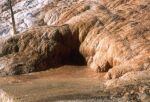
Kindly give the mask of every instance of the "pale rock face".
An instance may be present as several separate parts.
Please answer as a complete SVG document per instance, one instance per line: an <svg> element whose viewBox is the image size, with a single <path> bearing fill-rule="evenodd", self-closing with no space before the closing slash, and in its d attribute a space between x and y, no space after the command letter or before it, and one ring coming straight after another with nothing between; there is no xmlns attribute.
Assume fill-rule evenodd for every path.
<svg viewBox="0 0 150 102"><path fill-rule="evenodd" d="M18 32L22 32L27 30L29 28L34 27L32 26L44 25L46 24L49 25L53 24L54 21L56 21L61 12L64 8L72 5L72 2L78 1L76 0L72 0L68 1L62 0L58 2L57 0L20 0L13 5L13 9L16 22L16 27ZM10 35L10 29L12 29L11 21L10 16L9 9L7 5L6 6L7 2L5 1L1 2L0 3L0 10L3 10L1 11L0 12L0 22L1 26L0 31L0 35ZM47 14L47 13L42 10L46 7L52 7L54 6L58 6L54 8L58 11L56 13L52 12ZM41 24L40 24L42 20L45 21L45 24ZM45 18L45 13L48 17L48 20ZM44 15L42 17L38 17L42 15L43 13ZM58 12L60 13L57 13Z"/></svg>
<svg viewBox="0 0 150 102"><path fill-rule="evenodd" d="M13 98L7 94L7 93L2 90L0 90L0 102L14 102Z"/></svg>

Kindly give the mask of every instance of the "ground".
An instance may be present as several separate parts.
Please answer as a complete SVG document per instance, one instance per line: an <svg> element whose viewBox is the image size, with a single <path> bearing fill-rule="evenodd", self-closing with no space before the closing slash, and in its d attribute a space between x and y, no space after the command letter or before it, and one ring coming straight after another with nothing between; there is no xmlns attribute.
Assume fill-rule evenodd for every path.
<svg viewBox="0 0 150 102"><path fill-rule="evenodd" d="M0 79L0 86L3 91L0 91L0 98L3 94L5 96L1 102L121 102L149 102L150 98L150 81L146 80L141 82L140 81L129 83L120 84L117 88L117 86L106 87L105 82L106 84L106 80L102 79L105 73L95 73L85 66L76 66L67 65L60 67L57 69L51 69L46 71L16 76L2 77ZM9 101L12 99L13 101ZM114 83L117 84L118 82Z"/></svg>
<svg viewBox="0 0 150 102"><path fill-rule="evenodd" d="M11 95L16 99L14 100L18 100L22 102L50 102L54 101L73 100L90 100L99 98L101 95L98 91L102 88L100 87L104 87L102 83L104 83L98 79L103 77L100 77L104 75L105 74L100 74L93 72L89 69L86 68L86 66L63 66L57 69L51 69L47 71L40 72L29 74L18 76L8 77L0 78L0 85L1 89L2 89L10 95Z"/></svg>

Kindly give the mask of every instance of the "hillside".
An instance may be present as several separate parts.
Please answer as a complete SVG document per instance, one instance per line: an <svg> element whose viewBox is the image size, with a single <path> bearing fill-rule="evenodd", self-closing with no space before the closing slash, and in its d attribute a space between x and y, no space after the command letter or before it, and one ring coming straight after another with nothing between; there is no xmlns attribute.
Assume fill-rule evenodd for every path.
<svg viewBox="0 0 150 102"><path fill-rule="evenodd" d="M103 82L107 88L112 88L119 93L116 87L122 88L124 86L126 91L130 91L130 85L134 88L133 93L139 92L139 88L142 85L146 86L146 90L149 90L150 68L150 7L150 0L42 0L19 0L14 2L13 6L15 14L16 21L18 34L14 36L10 36L11 30L10 26L11 26L10 20L10 16L11 15L7 14L8 8L3 7L4 3L2 2L0 5L3 9L0 11L2 16L0 29L1 35L6 35L9 37L2 37L0 51L0 76L10 76L15 75L26 74L34 72L44 71L53 68L58 68L63 65L86 66L93 71L100 74L105 72L104 78L102 78ZM148 92L142 92L149 97L150 93ZM138 99L141 101L143 99Z"/></svg>

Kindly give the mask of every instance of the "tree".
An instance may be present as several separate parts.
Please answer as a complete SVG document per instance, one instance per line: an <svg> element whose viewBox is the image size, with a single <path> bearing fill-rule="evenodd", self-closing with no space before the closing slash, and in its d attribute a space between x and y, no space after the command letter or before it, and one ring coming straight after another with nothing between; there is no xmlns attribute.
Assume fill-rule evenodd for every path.
<svg viewBox="0 0 150 102"><path fill-rule="evenodd" d="M15 35L17 33L16 28L15 20L14 16L13 7L12 9L12 4L11 0L8 0L9 7L11 12L11 16L13 29L13 35Z"/></svg>

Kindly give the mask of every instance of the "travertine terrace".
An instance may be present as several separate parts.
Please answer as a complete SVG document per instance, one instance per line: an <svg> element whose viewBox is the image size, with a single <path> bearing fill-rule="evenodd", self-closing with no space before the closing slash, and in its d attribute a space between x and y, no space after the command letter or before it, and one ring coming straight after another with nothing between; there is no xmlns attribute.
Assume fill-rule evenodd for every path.
<svg viewBox="0 0 150 102"><path fill-rule="evenodd" d="M119 83L130 83L135 80L149 80L150 78L149 72L150 72L150 0L53 0L49 3L41 0L44 6L39 6L39 4L34 2L32 5L27 5L28 9L24 9L21 11L20 10L19 2L21 4L24 2L17 1L14 4L14 9L17 13L16 12L15 16L20 16L16 19L17 23L18 29L19 34L12 37L8 37L4 40L0 42L0 76L15 75L24 74L34 72L46 70L52 68L57 68L60 66L68 64L79 65L86 65L94 71L99 73L106 72L105 79L109 79L106 83L107 86L120 85ZM9 34L11 28L7 29L7 26L3 33ZM3 26L7 25L6 20L10 19L9 17L3 21ZM4 6L1 14L7 15L5 11ZM29 9L30 10L35 13L28 13ZM24 12L25 16L22 13L19 15L20 12ZM21 17L25 20L22 21Z"/></svg>
<svg viewBox="0 0 150 102"><path fill-rule="evenodd" d="M60 8L54 7L48 10L45 10L46 14L44 19L50 26L45 26L33 28L29 30L14 37L7 39L3 45L0 58L2 65L0 69L1 75L7 75L32 72L33 71L38 71L49 68L54 65L64 64L62 63L61 58L63 61L69 59L69 57L76 53L80 53L84 58L88 66L96 71L102 72L104 71L108 71L106 78L110 79L113 78L117 78L129 72L136 71L149 71L149 48L149 29L150 25L149 18L149 1L147 0L133 1L135 0L125 0L105 1L87 0L85 1L79 1L74 4L70 7L64 9L58 10ZM60 15L53 15L57 13Z"/></svg>

